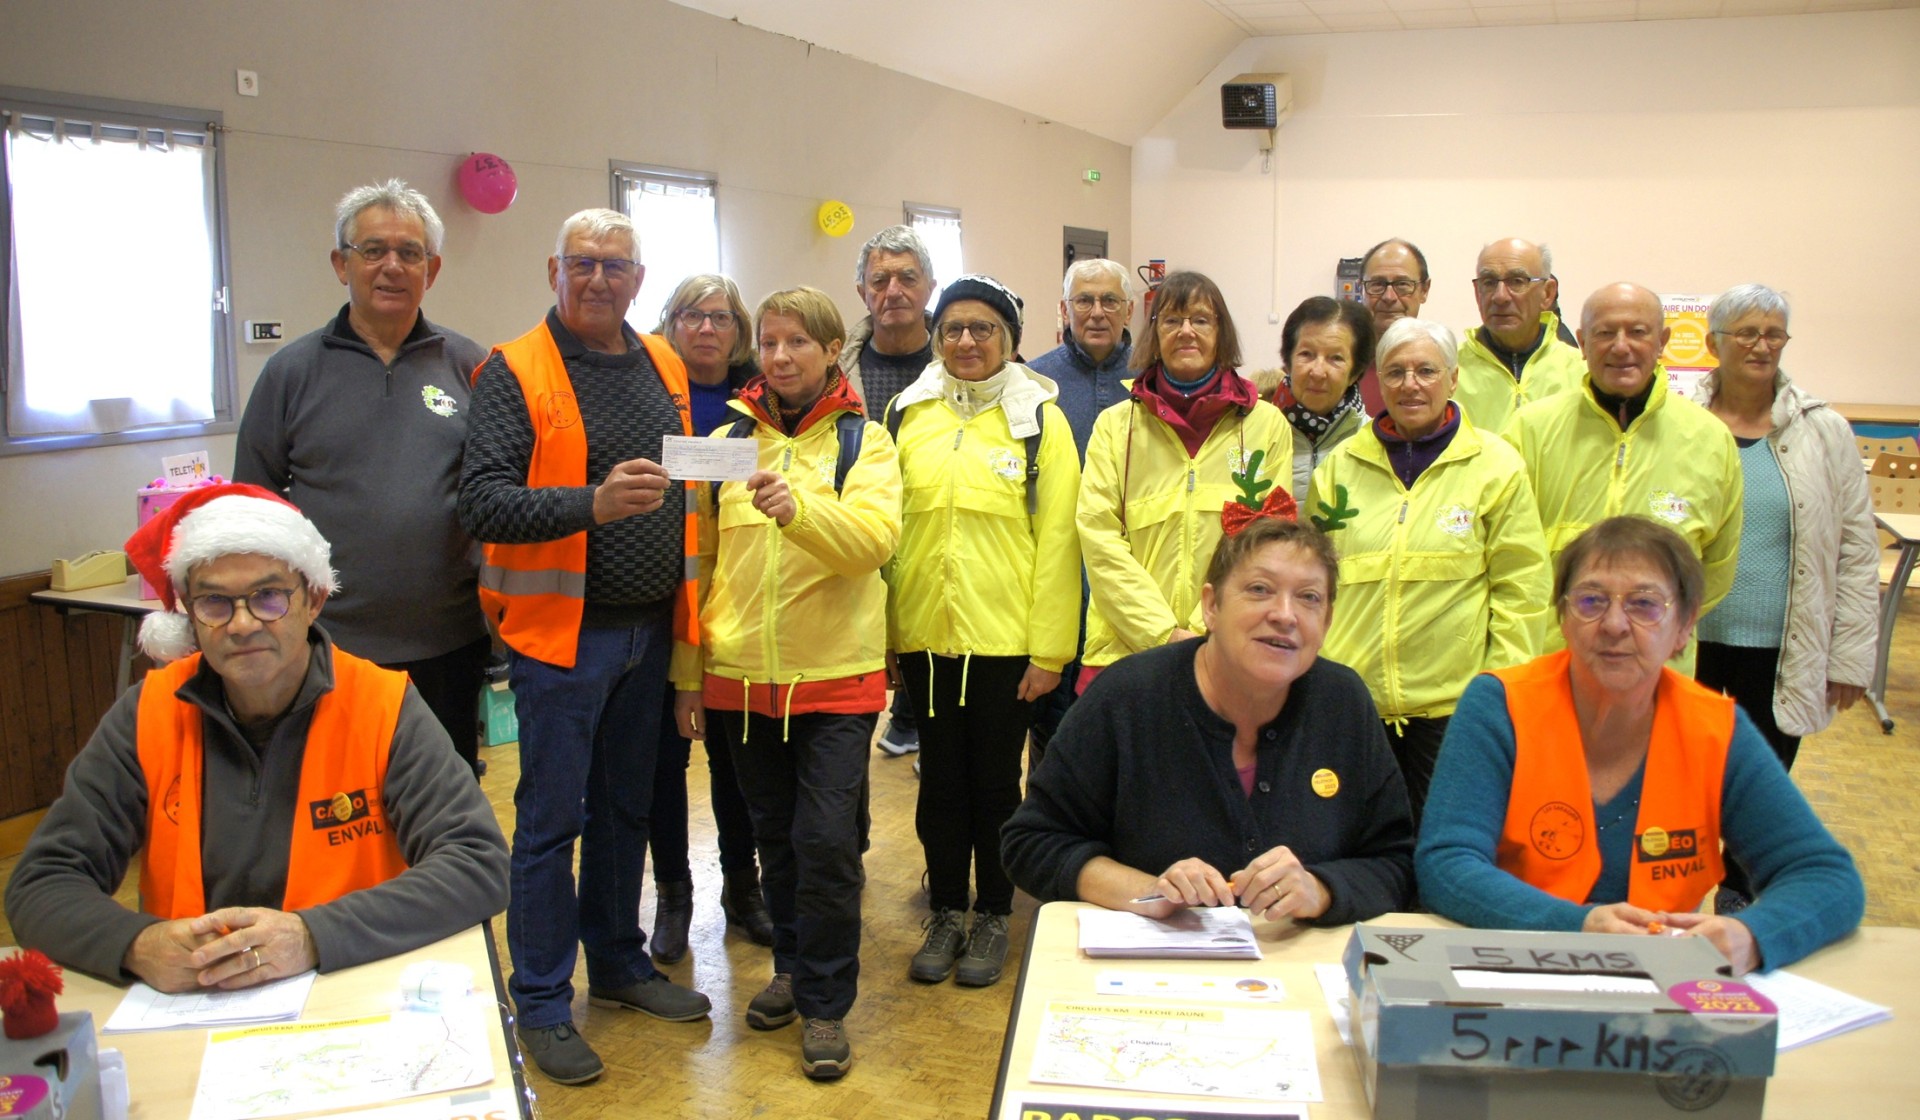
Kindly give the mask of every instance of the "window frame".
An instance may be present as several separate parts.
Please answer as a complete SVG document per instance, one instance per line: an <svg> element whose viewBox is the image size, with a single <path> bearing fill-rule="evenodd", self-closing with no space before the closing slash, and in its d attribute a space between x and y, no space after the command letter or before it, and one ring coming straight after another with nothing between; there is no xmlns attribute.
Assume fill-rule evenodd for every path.
<svg viewBox="0 0 1920 1120"><path fill-rule="evenodd" d="M13 115L87 122L101 128L199 134L214 155L207 227L213 232L212 261L216 287L212 295L213 368L208 372L214 415L211 420L155 425L112 432L16 436L8 427L6 404L13 372L9 367L12 254L11 219L12 199L5 175L0 174L0 457L226 434L238 429L237 330L234 314L224 116L220 111L53 92L0 85L0 129L10 126Z"/></svg>
<svg viewBox="0 0 1920 1120"><path fill-rule="evenodd" d="M619 160L609 160L609 173L611 201L610 208L633 218L633 214L625 209L629 184L636 182L654 181L674 185L695 185L707 188L713 200L715 252L714 271L724 273L725 244L722 234L718 173ZM654 282L668 285L663 291L669 292L683 277L666 278L654 275ZM641 238L642 267L646 267L644 237ZM653 328L651 324L644 330L636 327L642 334Z"/></svg>
<svg viewBox="0 0 1920 1120"><path fill-rule="evenodd" d="M955 276L942 277L937 275L939 270L935 269L938 284L933 295L936 302L946 286L960 275L964 275L964 236L965 224L959 207L902 201L903 224L918 233L915 217L921 217L953 221L960 228L962 256L961 272Z"/></svg>

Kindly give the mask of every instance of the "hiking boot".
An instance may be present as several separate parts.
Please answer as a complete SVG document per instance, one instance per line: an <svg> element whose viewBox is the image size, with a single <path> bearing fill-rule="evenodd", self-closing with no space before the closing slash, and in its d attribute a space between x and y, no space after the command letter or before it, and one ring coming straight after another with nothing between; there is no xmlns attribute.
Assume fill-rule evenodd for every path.
<svg viewBox="0 0 1920 1120"><path fill-rule="evenodd" d="M965 913L957 910L937 910L922 923L927 932L923 947L912 957L909 973L911 980L927 983L938 983L946 980L953 970L956 960L966 946Z"/></svg>
<svg viewBox="0 0 1920 1120"><path fill-rule="evenodd" d="M756 870L726 875L721 904L726 922L731 925L738 925L753 943L764 946L773 946L775 932Z"/></svg>
<svg viewBox="0 0 1920 1120"><path fill-rule="evenodd" d="M689 881L655 883L656 912L651 941L651 954L656 963L666 965L677 964L686 957L689 946L688 936L692 914L693 883Z"/></svg>
<svg viewBox="0 0 1920 1120"><path fill-rule="evenodd" d="M984 987L996 983L1002 976L1009 946L1008 915L976 913L964 954L957 963L954 974L955 983L963 986Z"/></svg>
<svg viewBox="0 0 1920 1120"><path fill-rule="evenodd" d="M920 735L917 726L903 726L901 721L896 718L889 721L889 725L878 741L878 746L888 755L896 757L920 751Z"/></svg>
<svg viewBox="0 0 1920 1120"><path fill-rule="evenodd" d="M850 1069L852 1063L850 1043L842 1019L807 1018L802 1041L802 1069L807 1077L817 1080L829 1080L841 1077Z"/></svg>
<svg viewBox="0 0 1920 1120"><path fill-rule="evenodd" d="M791 973L776 973L768 985L751 999L744 1016L749 1026L756 1030L773 1030L792 1022L797 1016L795 1001L792 992Z"/></svg>
<svg viewBox="0 0 1920 1120"><path fill-rule="evenodd" d="M589 1003L594 1006L635 1010L663 1020L676 1022L696 1020L707 1016L712 1008L709 998L700 992L674 983L663 974L656 973L644 980L636 981L618 989L589 989Z"/></svg>
<svg viewBox="0 0 1920 1120"><path fill-rule="evenodd" d="M604 1072L604 1064L597 1054L578 1033L570 1020L551 1027L537 1028L516 1025L515 1033L522 1052L550 1080L562 1085L575 1085L594 1081Z"/></svg>

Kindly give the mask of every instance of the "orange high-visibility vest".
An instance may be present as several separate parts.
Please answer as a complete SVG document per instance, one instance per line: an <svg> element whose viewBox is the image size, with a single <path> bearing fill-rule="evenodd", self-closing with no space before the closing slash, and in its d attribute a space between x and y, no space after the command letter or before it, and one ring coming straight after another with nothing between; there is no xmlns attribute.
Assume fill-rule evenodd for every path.
<svg viewBox="0 0 1920 1120"><path fill-rule="evenodd" d="M1627 902L1652 911L1692 912L1722 879L1724 867L1720 850L1721 801L1727 756L1735 723L1734 702L1663 666L1659 684L1635 831ZM1565 650L1492 673L1504 683L1516 740L1515 764L1508 811L1496 852L1497 865L1529 884L1574 903L1585 903L1602 869L1590 779L1570 685L1570 652Z"/></svg>
<svg viewBox="0 0 1920 1120"><path fill-rule="evenodd" d="M566 669L575 665L586 587L587 535L584 531L557 540L528 544L486 544L478 588L483 609L495 622L505 643L520 653ZM535 438L526 478L528 487L586 487L587 439L570 380L555 341L544 320L524 336L494 348L518 379L532 423ZM698 644L696 483L686 482L683 578L674 606L674 637L689 644ZM644 334L640 339L679 413L683 434L693 435L688 376L683 362L664 337Z"/></svg>
<svg viewBox="0 0 1920 1120"><path fill-rule="evenodd" d="M393 878L407 868L382 798L391 745L407 683L406 674L381 668L337 649L333 651L334 688L316 702L303 757L282 908L289 911L313 907ZM196 673L203 656L198 653L148 672L138 705L135 747L148 787L147 836L140 881L142 909L165 919L197 917L207 911L202 870L203 772L203 712L174 694Z"/></svg>

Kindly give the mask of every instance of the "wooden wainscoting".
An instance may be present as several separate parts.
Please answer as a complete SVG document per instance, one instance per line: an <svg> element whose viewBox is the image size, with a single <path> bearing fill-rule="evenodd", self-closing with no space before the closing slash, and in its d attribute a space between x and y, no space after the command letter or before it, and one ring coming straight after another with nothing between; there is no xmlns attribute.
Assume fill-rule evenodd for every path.
<svg viewBox="0 0 1920 1120"><path fill-rule="evenodd" d="M114 681L122 624L120 617L97 613L73 613L63 617L51 608L29 602L29 594L49 587L48 571L0 579L0 820L44 808L58 795L66 768L114 699Z"/></svg>

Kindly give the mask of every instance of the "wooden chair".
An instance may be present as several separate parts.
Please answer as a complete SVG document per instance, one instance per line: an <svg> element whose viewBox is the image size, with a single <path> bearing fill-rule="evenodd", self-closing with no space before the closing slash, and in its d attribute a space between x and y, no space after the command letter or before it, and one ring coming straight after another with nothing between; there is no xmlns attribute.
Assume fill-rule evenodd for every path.
<svg viewBox="0 0 1920 1120"><path fill-rule="evenodd" d="M1876 455L1868 473L1873 507L1876 512L1920 513L1920 455L1904 455L1882 452ZM1880 575L1882 584L1889 582L1898 556L1894 538L1882 530L1879 534L1882 546Z"/></svg>

